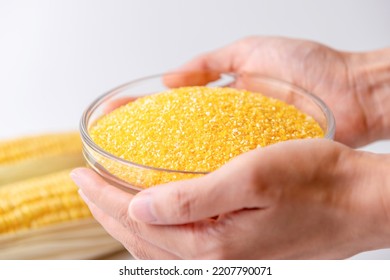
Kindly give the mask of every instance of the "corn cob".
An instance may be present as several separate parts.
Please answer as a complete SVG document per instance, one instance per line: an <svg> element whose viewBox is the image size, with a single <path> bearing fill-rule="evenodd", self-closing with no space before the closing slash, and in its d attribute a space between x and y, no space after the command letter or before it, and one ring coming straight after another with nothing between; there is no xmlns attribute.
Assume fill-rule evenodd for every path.
<svg viewBox="0 0 390 280"><path fill-rule="evenodd" d="M93 218L88 208L77 193L77 188L69 176L72 167L84 165L81 149L81 143L78 133L60 133L28 137L7 141L0 141L0 259L94 259L123 250L123 246L109 235L105 231Z"/></svg>
<svg viewBox="0 0 390 280"><path fill-rule="evenodd" d="M70 169L62 171L2 186L0 189L0 234L20 231L25 229L38 228L62 222L91 217L90 211L77 193L77 187L69 177Z"/></svg>
<svg viewBox="0 0 390 280"><path fill-rule="evenodd" d="M13 140L0 141L0 185L10 183L29 178L46 174L68 168L79 166L85 164L81 152L81 141L77 132L69 132L67 133L47 134L43 135L26 137Z"/></svg>
<svg viewBox="0 0 390 280"><path fill-rule="evenodd" d="M123 246L108 234L100 224L93 219L87 218L64 223L60 223L32 230L20 231L16 233L0 235L0 260L10 260L20 259L25 260L38 259L42 260L55 259L63 259L67 260L74 259L101 259L124 250ZM121 253L122 256L126 253ZM130 257L127 253L126 256Z"/></svg>

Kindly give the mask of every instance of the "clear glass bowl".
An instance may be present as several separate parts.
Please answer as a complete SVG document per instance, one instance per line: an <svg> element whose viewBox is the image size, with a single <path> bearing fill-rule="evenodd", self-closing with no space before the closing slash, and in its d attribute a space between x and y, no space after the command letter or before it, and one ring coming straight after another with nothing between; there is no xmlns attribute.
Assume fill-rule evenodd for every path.
<svg viewBox="0 0 390 280"><path fill-rule="evenodd" d="M332 113L326 104L316 96L294 85L275 79L258 75L205 72L178 72L151 76L135 80L118 87L104 94L98 98L87 108L82 117L80 127L83 144L83 152L88 165L105 179L112 184L132 192L137 192L154 184L193 178L207 174L206 172L193 172L158 168L142 165L125 160L109 153L100 148L91 138L89 134L89 128L94 125L96 121L114 108L126 103L139 97L163 91L173 87L204 85L210 87L231 87L248 90L281 100L294 106L315 119L324 131L324 138L333 139L335 131L335 121Z"/></svg>

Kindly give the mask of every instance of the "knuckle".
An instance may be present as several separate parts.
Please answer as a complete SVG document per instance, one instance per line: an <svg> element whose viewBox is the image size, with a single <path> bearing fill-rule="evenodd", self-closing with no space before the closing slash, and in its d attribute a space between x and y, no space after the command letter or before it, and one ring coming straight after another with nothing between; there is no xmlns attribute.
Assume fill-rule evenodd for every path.
<svg viewBox="0 0 390 280"><path fill-rule="evenodd" d="M246 183L241 186L247 197L251 198L251 197L256 199L257 198L263 193L267 191L267 185L265 184L260 180L259 180L257 172L249 172L245 175L248 177L243 180Z"/></svg>
<svg viewBox="0 0 390 280"><path fill-rule="evenodd" d="M119 218L120 223L133 234L137 235L141 235L141 228L139 223L135 221L131 220L131 218L127 215L127 211L126 213L122 213L121 218Z"/></svg>
<svg viewBox="0 0 390 280"><path fill-rule="evenodd" d="M139 223L128 219L127 221L126 228L130 230L133 234L140 236L142 235L141 227L140 227Z"/></svg>
<svg viewBox="0 0 390 280"><path fill-rule="evenodd" d="M139 259L144 260L150 259L150 255L145 248L140 244L142 244L141 239L135 236L133 234L124 245L125 247L135 259Z"/></svg>
<svg viewBox="0 0 390 280"><path fill-rule="evenodd" d="M174 202L175 207L173 213L174 218L178 220L183 220L188 221L191 219L192 215L192 210L194 201L193 201L192 197L191 197L181 189L180 188L175 191L173 196Z"/></svg>
<svg viewBox="0 0 390 280"><path fill-rule="evenodd" d="M122 225L127 226L129 222L129 217L127 211L127 209L126 209L121 208L117 209L115 216L116 218Z"/></svg>

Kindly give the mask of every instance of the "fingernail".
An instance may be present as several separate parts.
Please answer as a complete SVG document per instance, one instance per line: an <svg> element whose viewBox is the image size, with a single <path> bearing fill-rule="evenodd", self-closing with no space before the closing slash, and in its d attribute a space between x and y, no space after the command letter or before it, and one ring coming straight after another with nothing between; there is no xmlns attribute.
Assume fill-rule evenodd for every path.
<svg viewBox="0 0 390 280"><path fill-rule="evenodd" d="M82 170L76 169L72 171L71 170L70 176L73 181L74 181L77 186L81 188L83 186L84 180L84 172Z"/></svg>
<svg viewBox="0 0 390 280"><path fill-rule="evenodd" d="M152 195L148 193L146 194L140 194L134 197L131 202L129 206L129 213L131 217L139 221L148 223L152 223L157 221L152 209Z"/></svg>

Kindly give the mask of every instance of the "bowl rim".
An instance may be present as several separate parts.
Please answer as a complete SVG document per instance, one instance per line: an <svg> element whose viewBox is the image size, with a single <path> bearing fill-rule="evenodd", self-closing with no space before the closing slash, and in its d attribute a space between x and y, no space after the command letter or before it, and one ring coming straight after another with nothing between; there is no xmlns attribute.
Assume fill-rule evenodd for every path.
<svg viewBox="0 0 390 280"><path fill-rule="evenodd" d="M105 156L111 160L119 162L125 165L135 166L139 168L163 172L202 175L210 173L212 171L192 171L168 169L164 168L149 166L125 160L106 151L101 148L93 141L88 132L88 126L87 124L91 116L98 107L108 99L124 91L124 90L144 81L161 77L168 75L199 74L211 73L218 74L220 78L223 75L236 79L240 76L261 79L279 85L287 86L302 95L311 99L322 111L327 121L327 130L323 138L331 140L333 139L335 132L335 120L332 112L326 103L316 95L300 87L285 81L271 77L254 73L237 73L213 71L178 71L176 72L169 72L151 75L139 78L133 80L118 86L100 95L85 109L80 120L79 127L83 144L87 146L99 154Z"/></svg>

